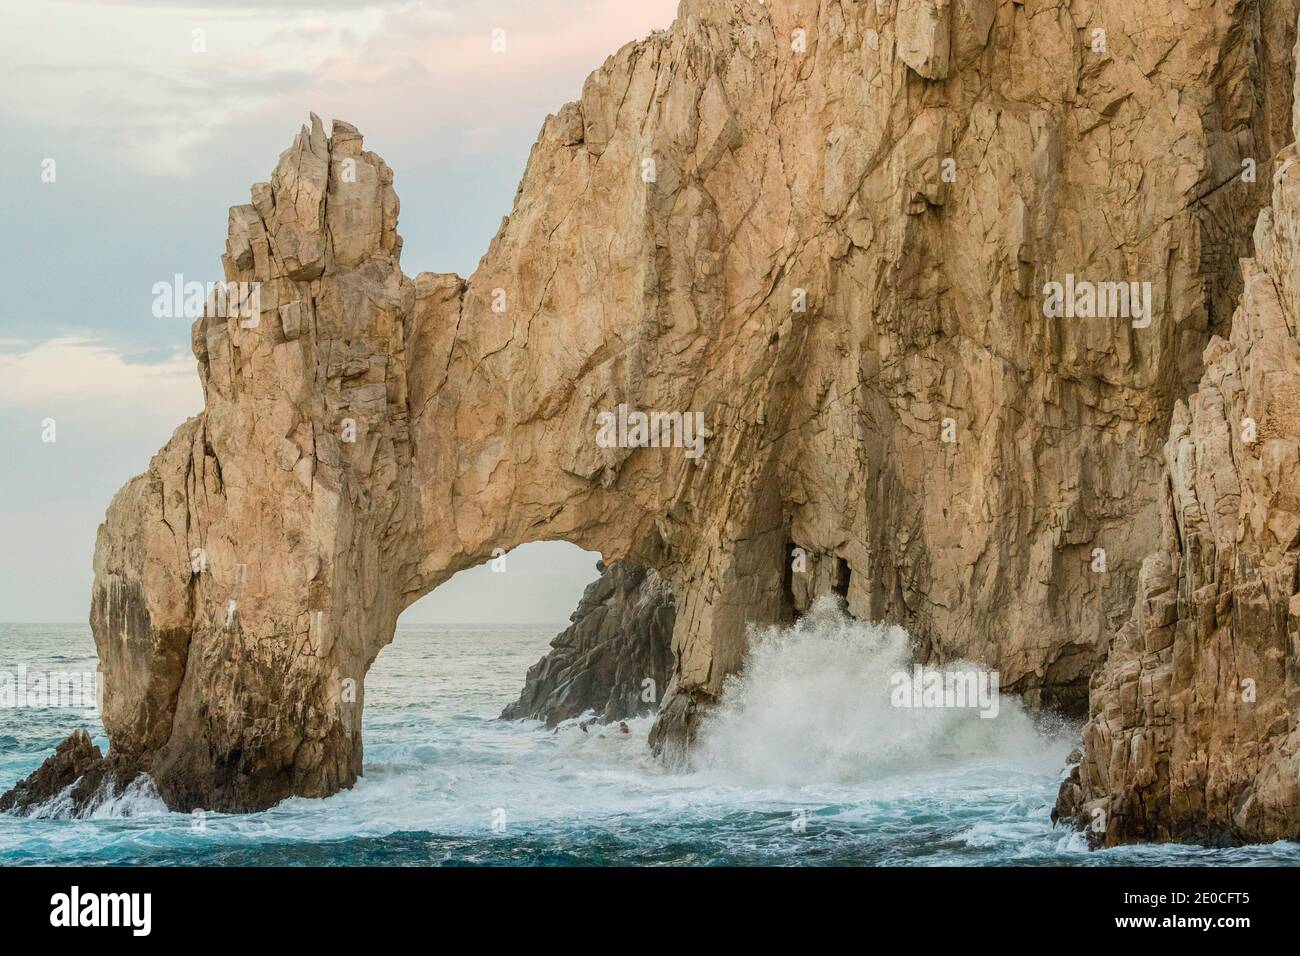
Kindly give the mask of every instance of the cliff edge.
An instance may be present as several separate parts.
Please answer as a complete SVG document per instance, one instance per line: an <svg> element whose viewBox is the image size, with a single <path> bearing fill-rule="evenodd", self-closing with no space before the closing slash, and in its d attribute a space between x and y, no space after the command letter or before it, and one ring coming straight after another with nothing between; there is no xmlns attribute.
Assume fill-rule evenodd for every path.
<svg viewBox="0 0 1300 956"><path fill-rule="evenodd" d="M1282 152L1273 182L1273 206L1261 213L1255 232L1255 256L1242 262L1245 286L1228 338L1213 338L1204 353L1205 371L1197 392L1176 406L1167 444L1160 547L1143 562L1133 614L1113 639L1108 658L1092 679L1090 718L1084 730L1084 755L1076 775L1063 787L1056 813L1086 828L1094 845L1171 840L1222 845L1300 838L1300 161L1293 145Z"/></svg>

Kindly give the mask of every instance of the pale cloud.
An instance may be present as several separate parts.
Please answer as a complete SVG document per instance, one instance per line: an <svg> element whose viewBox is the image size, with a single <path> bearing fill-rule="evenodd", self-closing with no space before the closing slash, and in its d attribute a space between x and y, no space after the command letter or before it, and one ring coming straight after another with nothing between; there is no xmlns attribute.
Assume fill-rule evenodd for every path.
<svg viewBox="0 0 1300 956"><path fill-rule="evenodd" d="M65 151L83 146L94 151L95 158L147 176L185 176L202 163L204 152L248 143L249 130L283 129L285 144L307 111L354 121L367 134L428 144L421 159L490 149L502 136L535 135L546 113L579 96L583 78L619 46L671 24L678 0L505 0L492 4L454 0L396 3L236 3L232 5L124 2L60 2L17 5L3 13L0 48L11 94L0 107L0 118L22 131L54 127L68 131L76 140L57 144ZM492 32L505 30L507 52L492 52Z"/></svg>
<svg viewBox="0 0 1300 956"><path fill-rule="evenodd" d="M677 0L566 2L506 3L487 8L464 8L451 18L422 6L393 11L386 18L384 28L365 42L355 55L331 61L310 92L331 104L333 115L362 117L365 129L401 141L415 135L423 146L414 150L416 160L435 160L442 156L471 154L504 148L520 137L532 142L546 114L579 97L585 77L622 46L672 22ZM503 30L505 52L493 52L493 30ZM403 94L390 97L385 91L394 84Z"/></svg>
<svg viewBox="0 0 1300 956"><path fill-rule="evenodd" d="M92 417L106 417L153 408L179 422L202 409L202 393L194 357L178 355L161 362L133 363L102 342L86 337L67 337L48 340L25 349L11 339L0 344L0 408L38 408L56 403L62 407L77 406Z"/></svg>
<svg viewBox="0 0 1300 956"><path fill-rule="evenodd" d="M0 313L0 439L8 456L0 471L0 522L24 547L0 551L0 620L84 620L95 529L116 489L142 469L180 423L203 408L196 363L188 353L166 354L189 343L183 324L162 325L147 316L153 282L216 269L228 204L247 201L249 184L265 178L310 111L355 123L398 173L409 268L471 269L509 206L519 174L545 115L580 96L585 77L623 45L672 24L677 0L27 0L0 7L0 55L7 93L0 100L6 166L19 174L0 177L0 214L23 225L0 255L0 278L24 311ZM594 574L591 557L548 542L512 555L509 576L477 571L411 613L416 619L479 620L485 611L518 621L560 618ZM45 157L58 160L57 185L40 179ZM163 354L148 362L120 346L126 342ZM506 30L507 52L492 53L492 30ZM57 419L58 443L43 441L45 417ZM37 343L27 337L40 328L53 338ZM194 52L196 28L208 52Z"/></svg>
<svg viewBox="0 0 1300 956"><path fill-rule="evenodd" d="M115 491L142 470L179 424L202 408L202 398L195 360L180 355L153 362L134 362L97 339L86 337L63 337L31 345L9 339L0 344L0 441L7 453L0 471L0 521L9 540L22 545L0 549L0 621L85 620L89 598L90 560L97 528ZM53 419L57 431L47 429L47 419Z"/></svg>
<svg viewBox="0 0 1300 956"><path fill-rule="evenodd" d="M361 9L410 6L418 4L420 0L229 0L225 4L212 0L96 0L45 0L52 5L86 5L89 1L102 8L136 8L196 11L216 11L241 14L290 13L311 14L355 11Z"/></svg>
<svg viewBox="0 0 1300 956"><path fill-rule="evenodd" d="M307 85L326 63L381 27L384 15L377 9L331 13L328 26L290 12L258 14L237 10L72 3L19 5L3 14L6 29L0 32L0 60L5 61L10 93L0 111L11 126L23 129L55 129L72 134L57 144L63 151L89 149L96 159L142 175L184 176L205 147L223 145L224 133L267 107L287 91Z"/></svg>

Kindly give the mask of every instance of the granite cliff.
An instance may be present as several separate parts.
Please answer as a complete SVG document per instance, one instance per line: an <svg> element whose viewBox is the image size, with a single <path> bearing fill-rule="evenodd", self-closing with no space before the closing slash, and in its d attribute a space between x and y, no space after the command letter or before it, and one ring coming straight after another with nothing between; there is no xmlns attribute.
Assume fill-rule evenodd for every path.
<svg viewBox="0 0 1300 956"><path fill-rule="evenodd" d="M508 216L472 277L402 273L393 174L348 123L305 126L266 182L230 214L224 278L261 284L260 322L208 315L193 328L206 405L113 500L96 545L92 622L106 680L105 722L119 774L149 773L169 806L244 810L348 787L360 772L365 675L405 607L461 570L530 540L559 539L656 571L676 595L671 675L651 743L670 759L689 747L697 720L743 660L748 625L787 620L824 593L840 593L853 615L907 625L926 660L980 660L1031 705L1084 716L1093 679L1085 781L1090 801L1128 785L1097 748L1140 748L1148 736L1130 709L1101 735L1109 686L1157 694L1128 619L1136 598L1168 617L1170 558L1143 559L1179 533L1175 516L1197 482L1170 489L1167 436L1196 448L1201 354L1226 355L1236 298L1260 294L1262 272L1238 269L1271 186L1275 155L1289 139L1297 0L1239 0L1210 4L1011 0L684 0L673 28L621 49L587 80L580 99L546 119ZM622 407L704 421L704 451L598 440L598 421ZM1048 314L1050 284L1136 290L1119 308ZM1280 583L1236 640L1279 634ZM1244 838L1296 831L1300 809L1269 810ZM1128 811L1114 816L1115 839L1160 837ZM1202 759L1199 745L1168 751L1167 774ZM1260 417L1262 434L1283 439L1296 423ZM1272 481L1283 465L1269 457L1251 480ZM1269 538L1270 560L1294 550ZM1275 736L1279 714L1255 715Z"/></svg>

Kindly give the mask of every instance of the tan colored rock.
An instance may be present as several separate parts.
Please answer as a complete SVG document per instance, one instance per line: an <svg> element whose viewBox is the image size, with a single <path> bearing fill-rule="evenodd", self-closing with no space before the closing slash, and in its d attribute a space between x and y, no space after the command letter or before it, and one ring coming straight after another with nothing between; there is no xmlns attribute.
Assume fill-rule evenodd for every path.
<svg viewBox="0 0 1300 956"><path fill-rule="evenodd" d="M262 283L262 323L205 318L193 332L207 406L114 501L97 542L94 629L107 677L106 725L114 745L152 775L170 806L245 809L349 786L360 771L364 676L404 608L458 571L529 540L560 539L659 570L677 595L673 681L653 741L669 753L689 742L695 719L744 659L747 625L786 619L825 590L841 590L855 615L907 624L932 660L982 660L1031 703L1079 712L1108 635L1131 607L1141 560L1159 533L1165 492L1160 445L1175 405L1200 375L1196 358L1241 286L1236 267L1290 109L1290 64L1255 60L1262 24L1294 36L1294 1L1139 9L1127 0L1062 6L922 2L684 0L674 27L616 52L540 133L511 212L472 278L401 274L392 173L348 124L304 129L248 205L231 210L226 278ZM1152 324L1044 317L1042 288L1071 274L1094 281L1151 281L1158 311ZM703 414L709 437L698 464L680 448L600 447L595 422L622 403L634 410ZM1083 27L1108 25L1106 52L1091 51ZM1261 183L1240 180L1243 158L1257 159ZM1110 570L1091 571L1099 547Z"/></svg>
<svg viewBox="0 0 1300 956"><path fill-rule="evenodd" d="M1078 789L1063 789L1057 812L1086 826L1094 843L1108 845L1152 839L1229 844L1300 837L1300 672L1295 664L1300 647L1300 411L1300 166L1293 145L1282 153L1273 186L1273 207L1261 213L1255 236L1256 258L1242 261L1245 286L1229 339L1214 338L1205 351L1205 372L1197 392L1177 406L1165 451L1168 471L1162 548L1145 560L1133 616L1115 636L1107 662L1094 677Z"/></svg>
<svg viewBox="0 0 1300 956"><path fill-rule="evenodd" d="M952 9L951 0L898 0L898 11L896 24L898 56L909 66L925 79L940 80L948 76L951 47Z"/></svg>

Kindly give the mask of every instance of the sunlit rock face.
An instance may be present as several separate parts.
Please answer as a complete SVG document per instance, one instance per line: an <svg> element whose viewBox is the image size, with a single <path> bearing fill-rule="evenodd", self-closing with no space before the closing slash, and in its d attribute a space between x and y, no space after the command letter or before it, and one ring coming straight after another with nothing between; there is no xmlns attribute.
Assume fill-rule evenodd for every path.
<svg viewBox="0 0 1300 956"><path fill-rule="evenodd" d="M672 675L652 743L669 757L689 746L696 721L743 662L748 625L787 620L823 593L840 592L853 615L906 624L927 660L978 660L1031 705L1085 712L1088 679L1132 607L1142 560L1160 538L1167 494L1163 447L1175 406L1195 385L1211 330L1226 332L1250 233L1290 119L1295 0L1187 5L1116 0L1051 7L989 0L684 0L673 28L622 48L588 79L580 98L546 119L509 214L472 277L401 273L393 174L347 123L304 128L250 203L231 210L225 278L261 284L260 320L209 316L193 329L207 405L114 500L96 543L93 625L106 677L105 721L115 753L152 776L170 806L248 809L349 787L360 771L365 674L405 607L459 571L527 541L556 538L658 571L676 594ZM1151 285L1146 316L1046 315L1044 288L1066 283ZM666 447L640 447L635 427L600 441L601 422L633 412L679 417ZM707 434L701 449L679 431L700 414Z"/></svg>

